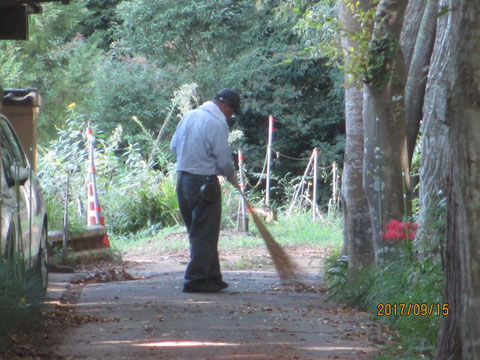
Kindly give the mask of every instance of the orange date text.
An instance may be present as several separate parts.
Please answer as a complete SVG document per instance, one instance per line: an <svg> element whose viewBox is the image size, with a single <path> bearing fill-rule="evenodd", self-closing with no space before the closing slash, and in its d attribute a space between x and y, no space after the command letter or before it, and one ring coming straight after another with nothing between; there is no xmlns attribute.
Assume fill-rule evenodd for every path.
<svg viewBox="0 0 480 360"><path fill-rule="evenodd" d="M424 317L431 316L448 316L450 312L449 305L448 303L382 303L377 304L377 316L420 316Z"/></svg>

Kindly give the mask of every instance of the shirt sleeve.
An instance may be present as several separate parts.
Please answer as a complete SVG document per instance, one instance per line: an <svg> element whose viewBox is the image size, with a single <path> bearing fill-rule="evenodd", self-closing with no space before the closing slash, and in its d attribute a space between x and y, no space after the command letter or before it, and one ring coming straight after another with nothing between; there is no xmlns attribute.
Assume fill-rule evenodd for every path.
<svg viewBox="0 0 480 360"><path fill-rule="evenodd" d="M177 128L172 138L170 145L170 149L175 156L177 157L177 152L179 133L181 121L177 126Z"/></svg>
<svg viewBox="0 0 480 360"><path fill-rule="evenodd" d="M228 128L225 124L225 126L220 126L213 132L212 155L216 158L216 162L217 166L220 170L222 175L226 176L228 180L235 174L235 169L233 165L232 156L232 152L230 147L228 143Z"/></svg>

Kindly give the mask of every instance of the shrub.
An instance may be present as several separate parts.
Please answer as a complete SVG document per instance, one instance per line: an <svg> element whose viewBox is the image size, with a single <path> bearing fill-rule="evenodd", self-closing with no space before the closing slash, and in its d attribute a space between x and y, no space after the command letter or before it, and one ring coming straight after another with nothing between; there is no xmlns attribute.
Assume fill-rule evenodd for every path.
<svg viewBox="0 0 480 360"><path fill-rule="evenodd" d="M35 278L28 279L23 269L23 262L17 258L9 259L0 259L0 349L6 349L10 341L9 335L13 334L31 324L38 317L38 308L32 304L42 298L43 294L37 286L38 282ZM0 357L2 355L0 350Z"/></svg>
<svg viewBox="0 0 480 360"><path fill-rule="evenodd" d="M337 301L369 310L373 314L377 315L378 304L441 304L444 284L441 266L428 259L412 260L408 253L398 257L382 268L375 266L365 269L353 279L348 279L348 258L338 258L338 252L327 260L326 265L325 278L329 286L331 296ZM402 359L415 359L428 357L433 353L441 320L441 316L434 314L430 316L404 316L389 316L377 317L381 321L386 323L397 329L399 333L399 342L402 349ZM392 358L395 358L395 349L392 349Z"/></svg>

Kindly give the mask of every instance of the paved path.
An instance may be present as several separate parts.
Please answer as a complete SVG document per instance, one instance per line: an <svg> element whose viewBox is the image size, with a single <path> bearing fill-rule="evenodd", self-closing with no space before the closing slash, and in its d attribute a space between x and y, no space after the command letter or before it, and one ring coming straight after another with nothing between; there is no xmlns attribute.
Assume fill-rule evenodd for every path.
<svg viewBox="0 0 480 360"><path fill-rule="evenodd" d="M125 270L132 275L145 278L138 280L88 284L71 286L63 297L71 301L75 312L88 318L83 325L72 328L65 335L61 344L55 345L52 351L55 355L69 359L231 359L259 360L292 359L342 359L359 360L374 359L379 347L374 343L383 343L380 326L369 321L365 315L352 310L343 309L328 301L325 293L308 292L308 285L302 293L280 286L276 274L271 271L224 271L224 279L231 285L227 290L214 294L186 294L181 292L181 288L184 265L174 261L160 264L150 263L130 263ZM52 274L49 297L61 297L62 275ZM305 275L306 282L318 287L319 279L313 275Z"/></svg>

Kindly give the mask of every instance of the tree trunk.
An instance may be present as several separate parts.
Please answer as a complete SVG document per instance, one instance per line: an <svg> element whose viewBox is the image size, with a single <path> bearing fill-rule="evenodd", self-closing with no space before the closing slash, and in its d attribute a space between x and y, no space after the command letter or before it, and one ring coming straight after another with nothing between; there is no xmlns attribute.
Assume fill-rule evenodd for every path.
<svg viewBox="0 0 480 360"><path fill-rule="evenodd" d="M480 13L480 0L456 0L451 2L456 20L449 35L457 42L450 48L453 59L452 81L448 91L446 112L451 129L449 139L451 147L451 159L448 201L447 228L448 228L447 249L455 250L447 258L447 289L454 289L447 293L447 299L453 312L450 316L444 319L441 335L435 359L446 359L452 357L461 360L472 360L480 358L480 322L477 317L480 312L480 239L478 235L480 230L480 72L480 21L478 17ZM451 346L442 346L443 342L449 342Z"/></svg>
<svg viewBox="0 0 480 360"><path fill-rule="evenodd" d="M406 1L382 0L377 9L374 31L370 45L368 58L369 62L365 82L363 108L364 130L364 160L363 185L368 201L373 233L375 252L375 258L378 263L394 254L392 244L384 241L382 235L386 223L392 219L401 220L406 213L410 213L409 199L403 195L409 195L409 173L403 93L405 80L403 57L398 45Z"/></svg>
<svg viewBox="0 0 480 360"><path fill-rule="evenodd" d="M405 14L405 18L409 21L405 21L401 31L400 40L404 57L406 72L407 74L409 71L410 65L413 55L419 30L422 20L426 5L428 0L409 0L408 3Z"/></svg>
<svg viewBox="0 0 480 360"><path fill-rule="evenodd" d="M428 69L435 39L435 33L437 20L438 4L436 1L428 1L422 18L409 68L405 92L405 105L407 125L407 145L409 157L409 165L411 163L420 127L420 123L423 116L423 108Z"/></svg>
<svg viewBox="0 0 480 360"><path fill-rule="evenodd" d="M352 279L363 267L371 265L374 261L374 256L371 224L368 212L368 203L362 186L363 172L363 145L364 147L362 110L363 104L363 95L360 84L346 73L345 88L345 111L346 133L345 155L343 167L342 184L342 200L344 215L344 245L349 255L349 275ZM342 37L342 46L345 51L344 62L351 61L348 51L357 45L350 35L360 30L360 25L346 5L344 0L338 0L339 20L344 24L345 30ZM369 1L363 0L362 8L367 8Z"/></svg>
<svg viewBox="0 0 480 360"><path fill-rule="evenodd" d="M363 128L362 109L363 95L361 90L347 87L345 91L346 115L346 135L345 156L342 181L342 194L345 212L345 225L344 236L347 246L349 257L349 274L351 277L361 269L366 266L371 265L374 261L374 252L371 223L368 211L368 203L362 186L363 172Z"/></svg>
<svg viewBox="0 0 480 360"><path fill-rule="evenodd" d="M449 35L454 30L452 24L457 21L451 11L438 19L434 48L432 53L426 91L423 113L422 138L422 149L420 173L420 197L418 221L419 227L414 245L416 251L420 257L430 256L439 263L441 251L445 242L445 207L442 203L446 196L447 178L449 159L448 128L446 124L446 96L451 76L451 50L455 44L456 38ZM449 0L440 0L439 7L449 6Z"/></svg>

